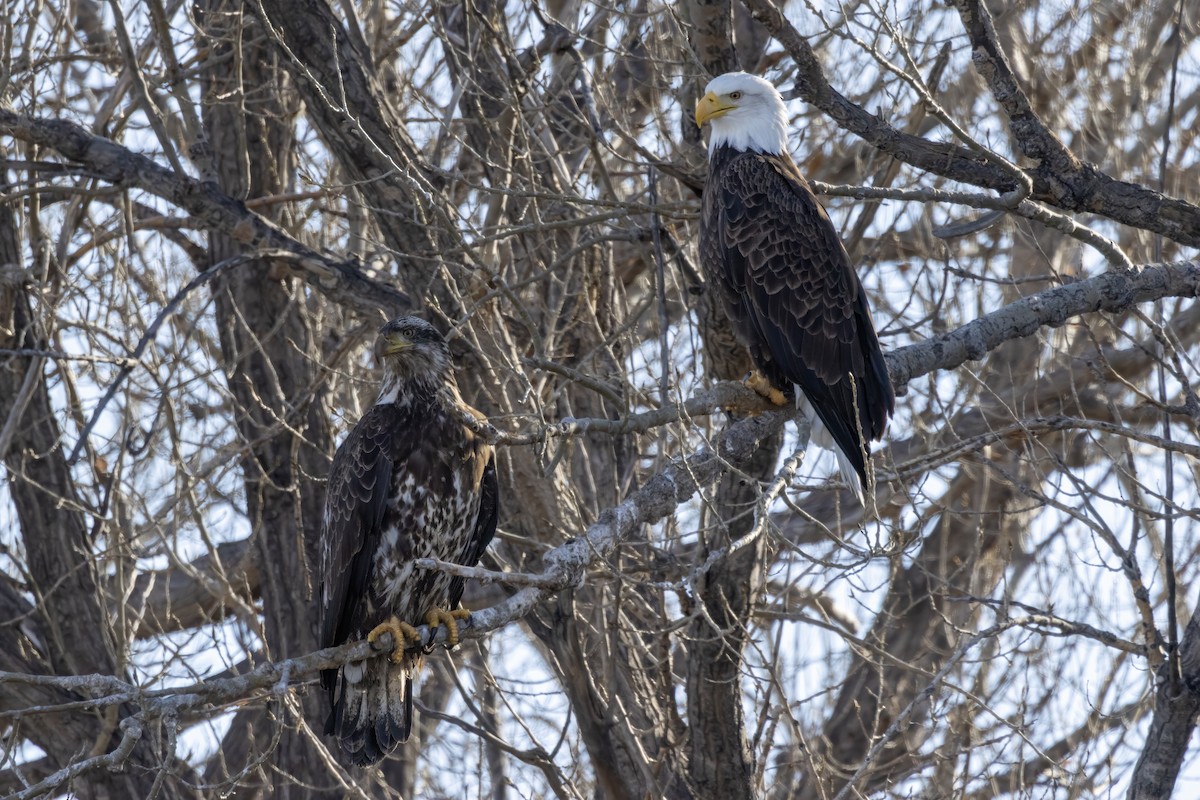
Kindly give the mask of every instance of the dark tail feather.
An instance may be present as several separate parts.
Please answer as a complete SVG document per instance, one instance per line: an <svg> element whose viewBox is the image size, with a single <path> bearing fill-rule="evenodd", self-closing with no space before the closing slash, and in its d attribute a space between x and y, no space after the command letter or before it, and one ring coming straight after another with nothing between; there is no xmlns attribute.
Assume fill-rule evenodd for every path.
<svg viewBox="0 0 1200 800"><path fill-rule="evenodd" d="M337 737L341 748L355 765L367 766L377 763L410 737L412 722L412 685L409 666L392 664L387 658L376 658L369 661L349 664L343 668L339 683L339 691L326 724L326 733Z"/></svg>

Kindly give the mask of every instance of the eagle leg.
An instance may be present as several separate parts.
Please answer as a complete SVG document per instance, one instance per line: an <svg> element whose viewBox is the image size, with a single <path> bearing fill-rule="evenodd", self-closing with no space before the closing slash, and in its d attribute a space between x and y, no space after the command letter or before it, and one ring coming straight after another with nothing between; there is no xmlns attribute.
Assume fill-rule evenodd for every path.
<svg viewBox="0 0 1200 800"><path fill-rule="evenodd" d="M459 637L457 620L469 618L470 612L466 609L461 607L451 611L437 607L433 607L426 616L426 622L432 628L444 624L448 629L447 643L450 648L458 644Z"/></svg>
<svg viewBox="0 0 1200 800"><path fill-rule="evenodd" d="M771 402L778 406L785 406L790 403L783 392L773 386L762 372L755 369L743 380L743 384Z"/></svg>
<svg viewBox="0 0 1200 800"><path fill-rule="evenodd" d="M409 644L420 644L422 640L420 635L416 628L411 625L400 620L393 615L369 632L367 639L370 644L375 645L379 637L386 633L391 634L394 645L389 659L395 664L402 664L405 660L405 652Z"/></svg>

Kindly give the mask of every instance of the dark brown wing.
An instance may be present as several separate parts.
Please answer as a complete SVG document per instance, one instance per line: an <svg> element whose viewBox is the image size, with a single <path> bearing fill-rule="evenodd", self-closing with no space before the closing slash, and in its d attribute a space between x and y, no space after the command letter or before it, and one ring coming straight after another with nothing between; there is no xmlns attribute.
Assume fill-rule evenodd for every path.
<svg viewBox="0 0 1200 800"><path fill-rule="evenodd" d="M702 252L710 278L718 282L736 332L748 345L756 363L776 387L790 392L793 383L801 388L839 446L865 481L865 465L857 429L860 424L868 439L879 439L894 408L894 395L862 288L832 223L789 157L754 153L716 153L710 171L710 184L706 189Z"/></svg>
<svg viewBox="0 0 1200 800"><path fill-rule="evenodd" d="M343 643L352 633L361 603L370 591L372 561L380 540L382 523L388 500L393 466L392 453L394 437L404 436L406 417L390 406L372 406L352 429L335 454L329 475L321 536L320 593L321 645L327 647ZM336 681L336 670L322 671L322 684L332 691Z"/></svg>

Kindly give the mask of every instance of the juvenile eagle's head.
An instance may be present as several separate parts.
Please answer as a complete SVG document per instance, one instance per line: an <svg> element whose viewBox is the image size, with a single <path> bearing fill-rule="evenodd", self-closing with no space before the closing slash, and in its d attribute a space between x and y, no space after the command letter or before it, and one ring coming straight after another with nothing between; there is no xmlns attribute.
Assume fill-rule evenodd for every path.
<svg viewBox="0 0 1200 800"><path fill-rule="evenodd" d="M383 371L383 380L378 403L395 402L405 384L417 384L431 389L449 380L453 380L449 347L443 335L427 321L416 316L406 316L389 321L379 331L374 350L377 359Z"/></svg>
<svg viewBox="0 0 1200 800"><path fill-rule="evenodd" d="M749 150L773 154L781 154L787 151L787 110L781 95L769 81L744 72L730 72L714 78L706 87L706 94L696 103L695 116L698 127L709 122L711 129L709 147L710 155L723 145L728 145L739 151Z"/></svg>

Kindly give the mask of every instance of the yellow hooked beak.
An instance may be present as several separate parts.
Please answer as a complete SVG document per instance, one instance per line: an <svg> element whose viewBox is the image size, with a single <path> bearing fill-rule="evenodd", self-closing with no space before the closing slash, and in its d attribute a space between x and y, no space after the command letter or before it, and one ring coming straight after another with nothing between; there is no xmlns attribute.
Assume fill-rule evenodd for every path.
<svg viewBox="0 0 1200 800"><path fill-rule="evenodd" d="M695 109L695 118L698 127L702 127L704 123L712 119L721 117L737 106L727 98L723 99L710 90L697 103Z"/></svg>
<svg viewBox="0 0 1200 800"><path fill-rule="evenodd" d="M411 338L405 336L397 331L393 331L381 336L376 348L378 357L394 355L414 346Z"/></svg>

